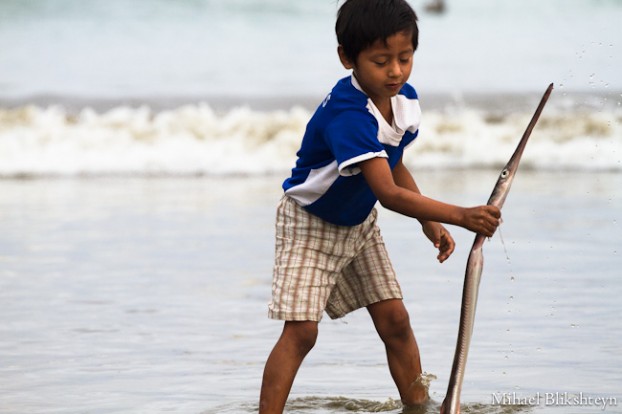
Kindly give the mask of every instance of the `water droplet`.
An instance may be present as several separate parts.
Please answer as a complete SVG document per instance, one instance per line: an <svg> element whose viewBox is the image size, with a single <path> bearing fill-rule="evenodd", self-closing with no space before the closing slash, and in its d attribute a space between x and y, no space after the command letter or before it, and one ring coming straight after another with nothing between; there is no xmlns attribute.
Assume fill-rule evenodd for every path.
<svg viewBox="0 0 622 414"><path fill-rule="evenodd" d="M575 324L571 324L570 326L571 328L575 328L579 326Z"/></svg>

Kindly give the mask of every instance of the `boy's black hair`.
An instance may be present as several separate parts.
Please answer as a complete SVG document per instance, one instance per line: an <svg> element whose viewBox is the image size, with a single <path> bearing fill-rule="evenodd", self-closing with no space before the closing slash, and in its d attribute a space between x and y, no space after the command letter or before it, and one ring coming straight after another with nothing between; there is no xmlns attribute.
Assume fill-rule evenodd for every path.
<svg viewBox="0 0 622 414"><path fill-rule="evenodd" d="M335 28L338 42L342 46L345 56L355 63L360 52L373 44L376 40L381 40L386 43L387 38L402 31L411 31L413 50L417 49L419 32L417 22L417 17L411 6L404 0L346 0L339 9Z"/></svg>

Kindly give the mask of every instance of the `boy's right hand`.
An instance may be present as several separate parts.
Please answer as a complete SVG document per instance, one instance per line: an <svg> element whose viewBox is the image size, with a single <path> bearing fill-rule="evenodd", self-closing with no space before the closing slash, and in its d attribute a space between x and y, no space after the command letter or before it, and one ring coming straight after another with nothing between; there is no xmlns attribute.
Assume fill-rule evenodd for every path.
<svg viewBox="0 0 622 414"><path fill-rule="evenodd" d="M479 234L490 237L494 234L501 221L501 211L496 206L488 205L484 205L465 209L464 208L463 223L462 227Z"/></svg>

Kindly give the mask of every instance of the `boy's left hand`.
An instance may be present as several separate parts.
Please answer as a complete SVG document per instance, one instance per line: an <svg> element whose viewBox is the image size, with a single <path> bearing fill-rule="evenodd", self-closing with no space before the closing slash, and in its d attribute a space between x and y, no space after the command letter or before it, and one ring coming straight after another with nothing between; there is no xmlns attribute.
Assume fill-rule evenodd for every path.
<svg viewBox="0 0 622 414"><path fill-rule="evenodd" d="M451 235L444 226L437 222L427 221L422 226L423 232L439 251L437 258L441 264L453 253L455 247L455 242Z"/></svg>

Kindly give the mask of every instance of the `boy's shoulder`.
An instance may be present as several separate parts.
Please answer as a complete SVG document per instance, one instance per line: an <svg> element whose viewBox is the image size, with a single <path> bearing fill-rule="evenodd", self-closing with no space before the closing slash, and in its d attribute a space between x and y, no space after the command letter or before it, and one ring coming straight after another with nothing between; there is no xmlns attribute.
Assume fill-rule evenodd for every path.
<svg viewBox="0 0 622 414"><path fill-rule="evenodd" d="M349 76L339 80L328 95L326 97L322 104L323 107L334 110L343 110L364 109L367 104L367 95L353 84L353 76Z"/></svg>
<svg viewBox="0 0 622 414"><path fill-rule="evenodd" d="M353 123L361 123L366 125L376 123L375 119L368 109L368 99L367 95L353 85L352 76L348 76L339 80L334 86L317 108L314 114L309 122L309 126L313 129L319 128L323 130L331 125L335 125L343 123L349 124Z"/></svg>

